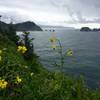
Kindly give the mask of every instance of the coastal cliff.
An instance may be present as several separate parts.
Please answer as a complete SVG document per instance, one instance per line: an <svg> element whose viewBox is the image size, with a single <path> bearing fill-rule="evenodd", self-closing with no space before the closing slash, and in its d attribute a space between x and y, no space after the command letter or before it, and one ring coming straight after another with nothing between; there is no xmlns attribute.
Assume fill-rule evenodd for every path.
<svg viewBox="0 0 100 100"><path fill-rule="evenodd" d="M28 21L26 22L15 24L14 25L15 29L18 31L42 31L42 29L37 25L33 22Z"/></svg>
<svg viewBox="0 0 100 100"><path fill-rule="evenodd" d="M33 22L29 21L20 23L14 24L12 24L13 28L17 31L42 31L42 29L37 25ZM6 29L7 30L11 24L8 24L4 22L0 22L0 29L1 27L4 31Z"/></svg>

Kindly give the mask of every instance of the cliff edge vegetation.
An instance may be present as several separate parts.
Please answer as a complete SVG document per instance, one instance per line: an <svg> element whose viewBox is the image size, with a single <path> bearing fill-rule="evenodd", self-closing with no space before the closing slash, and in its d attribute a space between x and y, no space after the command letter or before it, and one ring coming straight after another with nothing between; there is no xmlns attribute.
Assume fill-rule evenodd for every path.
<svg viewBox="0 0 100 100"><path fill-rule="evenodd" d="M26 45L16 45L17 38L14 30L11 26L9 29L9 31L1 30L0 28L0 100L100 100L100 90L98 89L90 89L90 88L86 86L85 81L81 77L78 79L74 77L67 75L66 76L62 73L58 72L51 72L43 68L43 64L42 66L38 58L35 53L31 58L26 59L25 56L27 52L28 49ZM26 31L25 36L27 36L27 32ZM50 41L53 42L53 40ZM13 31L13 36L12 34Z"/></svg>

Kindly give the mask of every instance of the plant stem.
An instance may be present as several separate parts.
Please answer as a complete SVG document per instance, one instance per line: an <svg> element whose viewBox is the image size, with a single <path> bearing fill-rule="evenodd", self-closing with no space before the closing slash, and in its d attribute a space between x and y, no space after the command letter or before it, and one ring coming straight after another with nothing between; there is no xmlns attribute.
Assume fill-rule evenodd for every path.
<svg viewBox="0 0 100 100"><path fill-rule="evenodd" d="M60 52L59 50L61 64L60 66L61 70L61 73L63 73L64 60L63 51L62 45L59 39L58 41L60 48Z"/></svg>

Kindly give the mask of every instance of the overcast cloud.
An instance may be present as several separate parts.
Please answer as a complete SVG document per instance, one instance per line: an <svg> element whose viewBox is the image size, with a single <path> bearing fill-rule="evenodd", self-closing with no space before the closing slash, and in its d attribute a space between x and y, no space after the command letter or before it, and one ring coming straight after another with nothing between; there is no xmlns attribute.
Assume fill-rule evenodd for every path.
<svg viewBox="0 0 100 100"><path fill-rule="evenodd" d="M15 22L19 22L26 21L30 20L36 22L37 24L48 25L56 25L65 26L78 27L85 26L96 27L100 27L100 0L0 0L0 13L3 17L2 16L2 20L6 20L4 21L8 22L12 19Z"/></svg>

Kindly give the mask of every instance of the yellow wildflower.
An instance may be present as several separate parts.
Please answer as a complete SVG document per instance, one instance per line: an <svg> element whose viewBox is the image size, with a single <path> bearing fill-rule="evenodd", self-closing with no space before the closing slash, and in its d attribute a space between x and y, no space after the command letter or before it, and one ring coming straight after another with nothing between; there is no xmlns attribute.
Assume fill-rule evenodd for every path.
<svg viewBox="0 0 100 100"><path fill-rule="evenodd" d="M3 89L7 87L8 82L3 79L1 80L0 81L0 88Z"/></svg>
<svg viewBox="0 0 100 100"><path fill-rule="evenodd" d="M18 46L18 47L17 51L23 53L25 53L27 50L28 49L24 46Z"/></svg>
<svg viewBox="0 0 100 100"><path fill-rule="evenodd" d="M18 52L22 50L22 46L18 46L17 52L18 50Z"/></svg>
<svg viewBox="0 0 100 100"><path fill-rule="evenodd" d="M72 56L73 54L73 52L70 48L67 52L68 57L69 56Z"/></svg>
<svg viewBox="0 0 100 100"><path fill-rule="evenodd" d="M16 82L17 84L22 82L22 80L18 75L16 78Z"/></svg>
<svg viewBox="0 0 100 100"><path fill-rule="evenodd" d="M55 43L57 40L57 38L53 37L51 39L50 37L50 42L53 43Z"/></svg>
<svg viewBox="0 0 100 100"><path fill-rule="evenodd" d="M27 49L24 45L22 48L22 53L24 53L28 50Z"/></svg>

